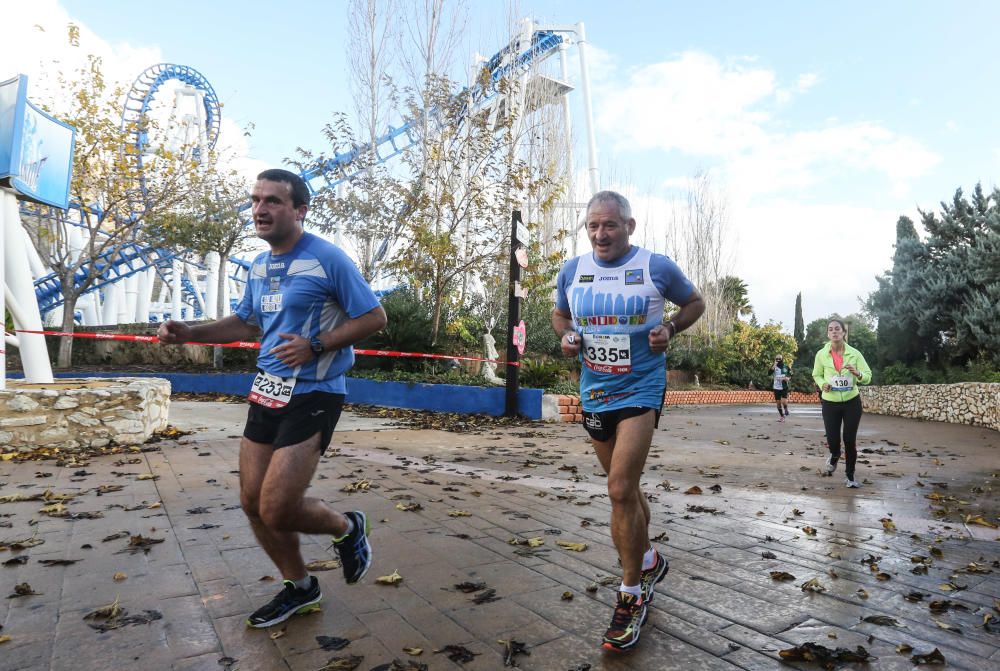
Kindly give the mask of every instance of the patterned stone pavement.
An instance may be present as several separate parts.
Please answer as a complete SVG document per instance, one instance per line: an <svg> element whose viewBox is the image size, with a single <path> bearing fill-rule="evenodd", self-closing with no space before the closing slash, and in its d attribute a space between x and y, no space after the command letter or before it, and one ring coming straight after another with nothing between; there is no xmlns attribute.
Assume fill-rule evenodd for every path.
<svg viewBox="0 0 1000 671"><path fill-rule="evenodd" d="M76 494L51 516L39 511L48 501L0 502L0 546L28 538L45 542L19 551L0 549L0 650L0 670L162 669L193 670L420 669L504 669L504 640L522 642L530 654L513 657L519 668L552 671L596 669L819 669L818 664L779 662L779 651L808 642L854 650L859 644L878 659L839 668L913 669L912 655L940 651L950 669L1000 670L1000 530L973 522L997 523L1000 513L1000 434L990 430L865 415L860 438L862 490L847 490L841 477L820 478L822 428L817 407L796 406L784 425L766 406L670 408L663 416L643 482L653 513L652 531L672 567L658 591L638 649L620 656L598 648L618 583L604 479L578 425L488 426L472 434L409 429L347 413L310 491L340 509L364 509L373 521L374 568L360 585L345 586L339 570L316 572L324 591L323 610L266 631L246 629L245 617L281 586L272 564L256 545L238 504L237 452L244 411L241 405L184 401L172 404L172 424L195 433L145 447L151 451L95 457L85 464L58 465L58 461L0 462L0 499L50 492ZM114 601L139 621L102 632L83 616ZM307 561L334 559L326 538L305 537L302 544ZM323 650L317 636L349 640L341 650ZM393 587L374 582L395 570L404 580ZM484 581L486 589L464 594L455 584ZM136 535L161 541L144 548L128 545ZM26 582L35 594L5 599ZM530 537L545 541L536 548L510 543ZM559 541L587 544L582 553L560 547ZM772 570L795 576L784 582L772 579ZM355 668L337 660L362 656ZM812 578L819 592L801 589ZM79 560L65 566L45 560Z"/></svg>

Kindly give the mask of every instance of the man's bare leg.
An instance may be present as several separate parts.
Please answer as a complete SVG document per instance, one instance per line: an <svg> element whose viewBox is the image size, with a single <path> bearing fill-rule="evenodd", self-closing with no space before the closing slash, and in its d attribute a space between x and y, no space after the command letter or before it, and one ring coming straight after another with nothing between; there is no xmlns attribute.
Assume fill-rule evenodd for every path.
<svg viewBox="0 0 1000 671"><path fill-rule="evenodd" d="M286 580L300 580L307 575L300 549L298 533L323 533L341 537L347 530L347 520L343 515L333 510L320 500L303 496L319 463L319 433L301 443L274 449L271 445L253 442L244 437L241 442L240 463L241 503L258 541Z"/></svg>
<svg viewBox="0 0 1000 671"><path fill-rule="evenodd" d="M615 438L613 437L608 441L602 441L592 440L593 448L606 475L609 474L611 467L611 458L615 445ZM636 494L639 504L642 508L647 528L651 522L651 512L646 497L642 494L641 489L637 487Z"/></svg>
<svg viewBox="0 0 1000 671"><path fill-rule="evenodd" d="M608 492L611 503L611 528L612 538L622 563L624 585L639 585L643 555L649 546L648 532L649 508L640 488L640 480L650 446L654 428L655 413L651 411L638 416L622 420L618 425L608 471Z"/></svg>

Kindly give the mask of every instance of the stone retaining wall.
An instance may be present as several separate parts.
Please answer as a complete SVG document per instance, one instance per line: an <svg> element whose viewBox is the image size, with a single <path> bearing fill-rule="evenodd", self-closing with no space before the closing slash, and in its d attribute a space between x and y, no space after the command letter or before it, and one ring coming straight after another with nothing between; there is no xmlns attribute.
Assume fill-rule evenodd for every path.
<svg viewBox="0 0 1000 671"><path fill-rule="evenodd" d="M726 391L722 390L689 390L687 391L666 391L665 396L665 406L676 405L742 404L766 404L774 403L773 391L747 390ZM565 422L582 422L582 409L579 397L572 395L553 395L558 406L558 420ZM819 403L818 395L790 392L789 403ZM543 419L550 419L543 406ZM556 419L553 413L551 420Z"/></svg>
<svg viewBox="0 0 1000 671"><path fill-rule="evenodd" d="M167 428L170 391L170 382L156 378L60 379L52 384L31 384L18 380L7 380L7 390L0 392L0 451L28 451L41 447L58 448L69 452L82 447L99 448L109 445L112 441L120 445L142 444L155 432Z"/></svg>
<svg viewBox="0 0 1000 671"><path fill-rule="evenodd" d="M984 426L1000 431L1000 383L961 383L942 385L913 385L861 386L864 407L866 412L936 421ZM772 392L743 390L729 391L688 390L684 391L666 391L664 405L757 404L772 404L774 400ZM571 395L546 395L543 405L543 419L554 421L582 422L582 408L578 397ZM819 403L818 395L790 392L789 403Z"/></svg>
<svg viewBox="0 0 1000 671"><path fill-rule="evenodd" d="M959 383L932 385L896 385L861 387L864 408L867 412L936 421L984 426L1000 431L1000 383Z"/></svg>

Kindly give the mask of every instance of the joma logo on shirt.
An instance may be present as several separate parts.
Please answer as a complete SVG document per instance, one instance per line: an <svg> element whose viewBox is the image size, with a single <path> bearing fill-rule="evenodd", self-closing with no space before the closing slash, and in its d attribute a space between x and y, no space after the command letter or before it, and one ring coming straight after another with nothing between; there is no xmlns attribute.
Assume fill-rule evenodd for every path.
<svg viewBox="0 0 1000 671"><path fill-rule="evenodd" d="M617 276L603 276L598 278L599 281L616 281L620 278Z"/></svg>

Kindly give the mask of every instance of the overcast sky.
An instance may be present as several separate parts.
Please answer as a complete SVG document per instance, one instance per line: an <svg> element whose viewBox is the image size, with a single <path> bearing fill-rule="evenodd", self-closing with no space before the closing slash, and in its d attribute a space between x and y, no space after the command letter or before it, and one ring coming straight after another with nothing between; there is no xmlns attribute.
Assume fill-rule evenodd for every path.
<svg viewBox="0 0 1000 671"><path fill-rule="evenodd" d="M643 239L663 252L661 223L679 189L697 171L708 171L727 203L732 270L749 284L751 301L761 321L778 321L791 331L795 296L801 290L806 320L859 310L858 298L875 288L875 276L890 268L896 218L938 208L959 186L968 191L978 182L991 189L1000 173L999 92L991 73L1000 53L993 30L1000 22L1000 2L845 2L823 5L795 2L521 2L516 13L548 24L586 24L601 186L629 192L639 221L652 222ZM223 104L223 141L245 157L240 165L247 171L281 164L298 146L323 149L320 130L332 111L353 111L346 80L346 3L305 1L289 5L250 1L138 3L115 0L39 0L6 4L0 38L0 79L21 72L38 78L41 60L68 62L64 25L71 20L82 26L81 50L102 54L108 74L129 84L144 68L163 61L193 66L210 81ZM505 3L471 2L461 59L493 54L501 45ZM575 49L571 51L577 182L585 185L586 157Z"/></svg>

